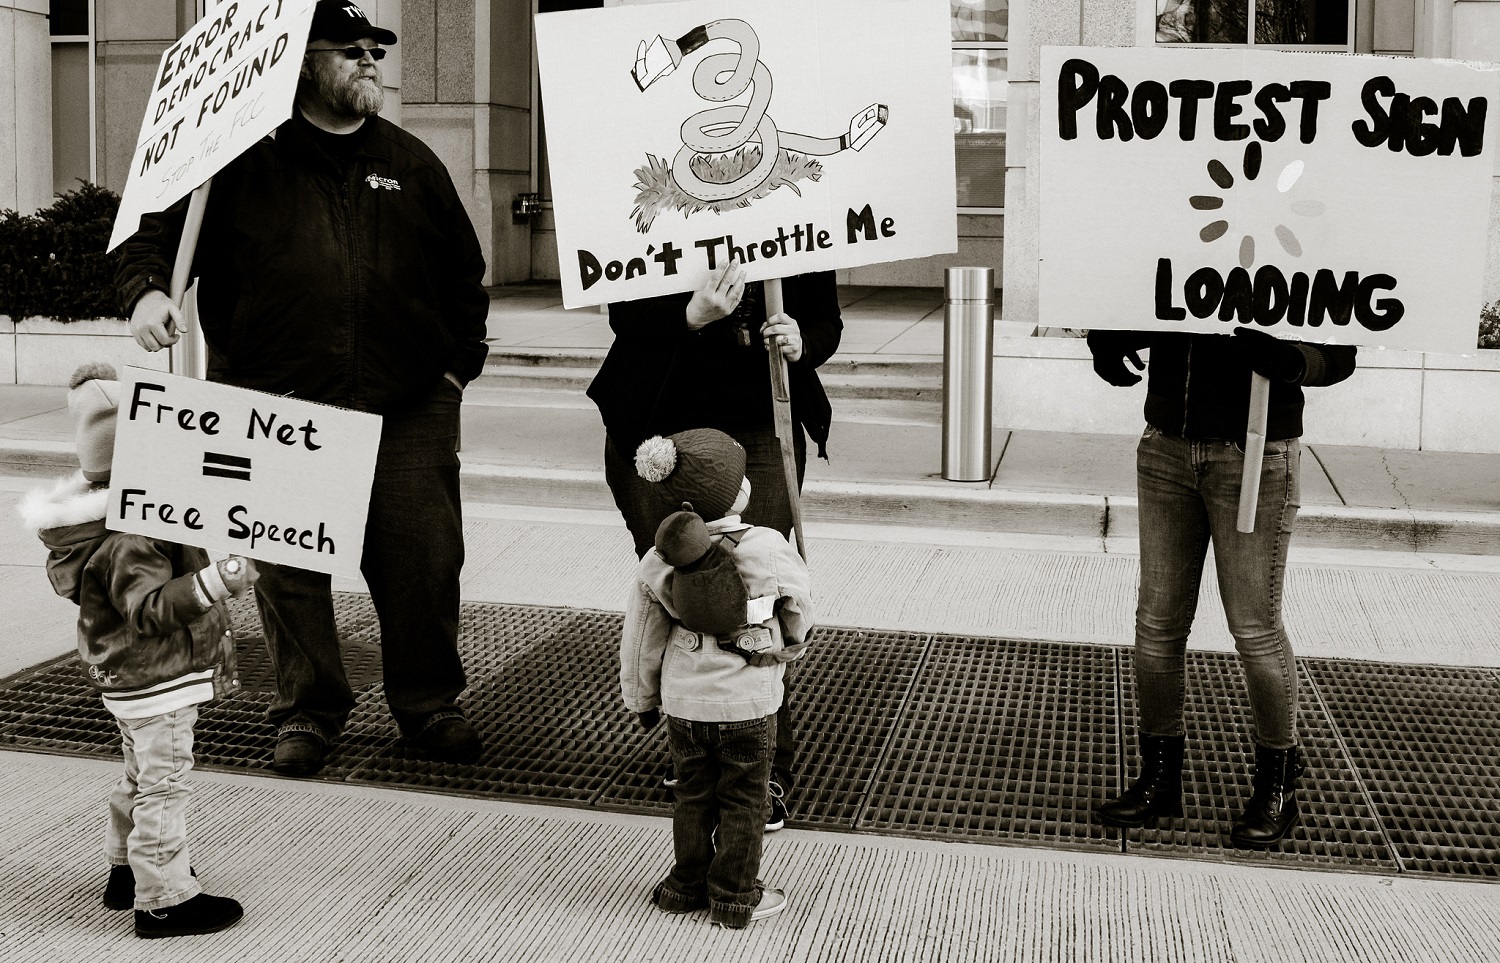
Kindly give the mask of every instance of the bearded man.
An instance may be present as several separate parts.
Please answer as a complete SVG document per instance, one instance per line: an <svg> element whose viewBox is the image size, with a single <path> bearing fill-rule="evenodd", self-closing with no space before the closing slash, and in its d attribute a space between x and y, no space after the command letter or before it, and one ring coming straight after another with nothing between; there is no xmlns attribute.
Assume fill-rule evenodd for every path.
<svg viewBox="0 0 1500 963"><path fill-rule="evenodd" d="M192 267L210 380L373 413L383 418L361 566L380 624L385 698L407 745L425 758L461 763L478 759L483 742L456 702L467 682L457 644L463 540L457 443L461 393L485 365L488 297L482 286L485 264L477 237L445 167L424 143L376 115L383 103L380 63L396 34L376 26L352 3L320 0L314 14L292 117L214 176ZM272 768L287 776L311 776L323 767L355 703L337 640L329 575L258 562L257 604L278 687L267 714L278 735ZM134 339L149 352L177 342L183 317L166 293L187 209L185 200L163 214L144 217L139 231L123 245L116 286Z"/></svg>

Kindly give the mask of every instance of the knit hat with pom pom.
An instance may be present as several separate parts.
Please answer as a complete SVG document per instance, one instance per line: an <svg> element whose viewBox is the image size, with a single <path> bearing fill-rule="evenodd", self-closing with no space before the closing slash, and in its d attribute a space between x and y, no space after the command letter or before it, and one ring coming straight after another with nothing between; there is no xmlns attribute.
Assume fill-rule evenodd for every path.
<svg viewBox="0 0 1500 963"><path fill-rule="evenodd" d="M91 362L81 365L69 380L68 406L74 422L78 457L84 478L92 482L107 481L110 476L115 438L116 414L119 402L120 387L115 370L106 362Z"/></svg>
<svg viewBox="0 0 1500 963"><path fill-rule="evenodd" d="M716 429L691 429L664 437L654 436L641 443L634 456L637 472L665 502L676 505L686 501L706 522L722 518L736 502L743 481L746 461L744 449L730 436Z"/></svg>

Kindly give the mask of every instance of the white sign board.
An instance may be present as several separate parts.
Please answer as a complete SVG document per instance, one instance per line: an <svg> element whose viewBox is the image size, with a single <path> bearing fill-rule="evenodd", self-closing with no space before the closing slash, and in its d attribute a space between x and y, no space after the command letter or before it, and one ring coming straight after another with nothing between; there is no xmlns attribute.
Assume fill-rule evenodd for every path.
<svg viewBox="0 0 1500 963"><path fill-rule="evenodd" d="M230 161L291 116L297 82L311 24L315 0L234 0L217 6L163 54L153 79L140 133L108 248L112 249L136 232L142 214L163 210L205 182Z"/></svg>
<svg viewBox="0 0 1500 963"><path fill-rule="evenodd" d="M358 577L372 480L382 424L379 416L128 366L123 378L106 527L340 576Z"/></svg>
<svg viewBox="0 0 1500 963"><path fill-rule="evenodd" d="M696 289L713 267L733 258L744 261L751 280L952 252L957 249L951 46L947 5L929 0L687 0L679 2L550 13L536 16L537 45L564 301L569 308Z"/></svg>
<svg viewBox="0 0 1500 963"><path fill-rule="evenodd" d="M1228 333L1243 323L1292 339L1450 352L1475 350L1500 118L1500 73L1455 63L1396 58L1235 50L1043 47L1041 54L1041 204L1039 313L1044 326Z"/></svg>

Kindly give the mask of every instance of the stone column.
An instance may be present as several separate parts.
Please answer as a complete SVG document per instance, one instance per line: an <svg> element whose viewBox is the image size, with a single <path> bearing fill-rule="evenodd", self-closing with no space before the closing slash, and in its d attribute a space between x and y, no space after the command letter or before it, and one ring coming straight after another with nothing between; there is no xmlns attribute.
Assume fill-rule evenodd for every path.
<svg viewBox="0 0 1500 963"><path fill-rule="evenodd" d="M52 204L51 55L47 0L0 0L0 209L12 209L27 215Z"/></svg>

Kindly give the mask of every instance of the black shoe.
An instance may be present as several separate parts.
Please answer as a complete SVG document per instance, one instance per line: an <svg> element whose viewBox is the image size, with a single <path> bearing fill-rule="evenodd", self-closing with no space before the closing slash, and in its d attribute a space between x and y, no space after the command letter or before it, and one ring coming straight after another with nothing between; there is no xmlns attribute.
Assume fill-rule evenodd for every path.
<svg viewBox="0 0 1500 963"><path fill-rule="evenodd" d="M302 777L314 775L324 767L328 750L327 743L315 734L303 731L292 730L283 732L279 735L273 758L273 771L285 776Z"/></svg>
<svg viewBox="0 0 1500 963"><path fill-rule="evenodd" d="M102 900L103 905L110 910L129 910L134 906L135 880L132 869L128 864L112 865ZM190 874L196 878L196 871L190 868Z"/></svg>
<svg viewBox="0 0 1500 963"><path fill-rule="evenodd" d="M1230 838L1233 847L1240 849L1266 850L1285 838L1297 821L1299 809L1295 793L1296 781L1306 771L1297 747L1279 750L1257 745L1255 749L1255 766L1252 797L1231 827Z"/></svg>
<svg viewBox="0 0 1500 963"><path fill-rule="evenodd" d="M431 760L456 763L472 763L478 760L483 750L483 745L478 733L463 716L446 716L426 726L416 737L409 739L408 743L418 755Z"/></svg>
<svg viewBox="0 0 1500 963"><path fill-rule="evenodd" d="M1154 736L1142 734L1140 738L1140 774L1124 793L1100 805L1097 810L1102 822L1107 826L1134 828L1161 817L1179 817L1183 816L1182 799L1182 772L1185 736Z"/></svg>
<svg viewBox="0 0 1500 963"><path fill-rule="evenodd" d="M139 938L161 938L211 933L225 929L240 921L243 916L243 909L240 903L232 899L201 893L186 902L159 910L135 912L135 932Z"/></svg>
<svg viewBox="0 0 1500 963"><path fill-rule="evenodd" d="M777 781L771 779L769 783L770 803L770 813L765 826L765 832L774 832L784 828L788 813L784 798L785 794L783 789Z"/></svg>
<svg viewBox="0 0 1500 963"><path fill-rule="evenodd" d="M665 788L669 790L675 789L679 784L679 782L674 765L669 760L661 780L661 785Z"/></svg>

